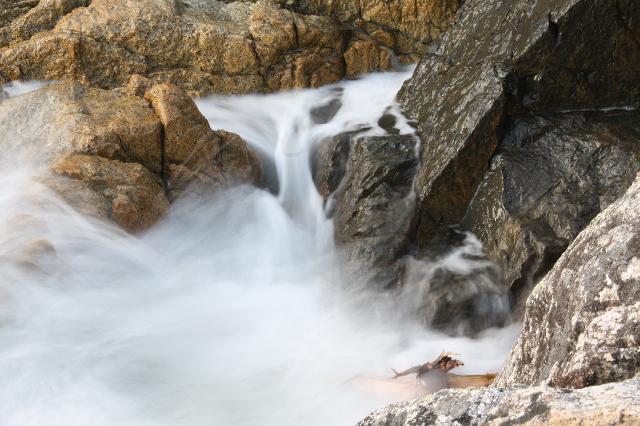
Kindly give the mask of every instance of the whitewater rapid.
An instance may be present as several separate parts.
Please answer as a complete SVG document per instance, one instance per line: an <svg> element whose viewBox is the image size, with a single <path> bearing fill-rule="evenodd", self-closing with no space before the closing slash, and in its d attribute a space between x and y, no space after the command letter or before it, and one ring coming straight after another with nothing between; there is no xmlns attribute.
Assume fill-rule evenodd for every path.
<svg viewBox="0 0 640 426"><path fill-rule="evenodd" d="M397 304L378 296L348 292L332 237L332 225L323 212L323 203L313 184L309 162L312 146L325 138L345 131L364 129L367 134L384 134L377 121L384 112L395 114L400 133L412 132L393 99L409 71L381 74L318 89L263 96L217 97L198 100L198 106L214 127L238 133L260 153L277 183L278 195L252 187L234 188L206 200L184 199L173 206L167 216L151 230L135 237L74 211L43 184L34 165L16 162L5 149L0 159L0 426L54 425L348 425L397 398L367 389L357 377L388 377L391 368L401 369L432 359L443 350L458 352L466 364L459 372L482 373L498 369L517 334L517 326L487 331L476 339L454 338L429 331L399 313ZM330 122L315 123L310 112L337 99L342 105ZM54 248L30 260L16 255L35 243ZM28 89L17 85L16 94Z"/></svg>

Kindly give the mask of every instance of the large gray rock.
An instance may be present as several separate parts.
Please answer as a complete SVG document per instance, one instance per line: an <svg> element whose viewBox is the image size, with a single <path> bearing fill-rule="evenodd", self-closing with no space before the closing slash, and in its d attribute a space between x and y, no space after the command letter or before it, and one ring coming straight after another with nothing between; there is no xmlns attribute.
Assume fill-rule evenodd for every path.
<svg viewBox="0 0 640 426"><path fill-rule="evenodd" d="M518 312L522 310L526 297L534 286L548 271L573 239L597 214L622 195L631 184L640 170L640 114L636 112L617 112L615 113L559 114L548 116L528 116L516 118L491 163L491 168L484 177L462 220L462 226L478 236L488 256L501 267L503 281L512 291Z"/></svg>
<svg viewBox="0 0 640 426"><path fill-rule="evenodd" d="M399 98L407 113L417 124L422 143L421 163L416 186L418 194L420 243L426 245L435 228L460 223L469 203L486 172L491 158L514 114L565 111L563 110L634 105L640 101L640 79L636 78L640 70L640 3L633 0L553 0L527 1L467 0L459 11L459 19L421 61L412 77L402 89Z"/></svg>
<svg viewBox="0 0 640 426"><path fill-rule="evenodd" d="M397 284L400 266L397 261L408 252L414 216L414 196L412 188L417 162L415 151L416 138L412 135L402 136L364 137L355 138L346 167L346 174L340 187L335 195L336 206L334 214L335 238L338 245L345 253L357 277L364 275L365 280L380 288L387 288Z"/></svg>
<svg viewBox="0 0 640 426"><path fill-rule="evenodd" d="M640 299L640 175L623 197L597 216L591 223L573 242L552 269L533 291L527 301L523 331L494 384L502 387L520 383L531 385L546 383L555 386L577 388L626 379L640 372L640 319L639 315Z"/></svg>
<svg viewBox="0 0 640 426"><path fill-rule="evenodd" d="M358 426L415 426L438 425L446 426L497 425L589 425L640 424L640 376L627 381L571 391L540 386L526 389L519 388L497 389L490 388L457 390L444 390L422 399L410 402L395 404L374 412L358 423Z"/></svg>

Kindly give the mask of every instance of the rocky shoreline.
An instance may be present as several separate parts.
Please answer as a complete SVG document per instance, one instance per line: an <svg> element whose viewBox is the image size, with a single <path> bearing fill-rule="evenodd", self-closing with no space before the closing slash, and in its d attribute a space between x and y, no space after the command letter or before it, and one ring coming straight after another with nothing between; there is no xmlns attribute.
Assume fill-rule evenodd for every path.
<svg viewBox="0 0 640 426"><path fill-rule="evenodd" d="M330 206L336 241L356 278L377 291L408 295L417 300L416 316L427 326L449 333L472 335L488 327L501 326L514 319L524 321L524 330L492 387L441 391L423 399L382 408L360 422L362 426L457 424L640 424L640 109L640 3L633 0L488 1L484 0L237 1L193 0L0 0L0 80L61 80L15 98L0 92L0 133L23 155L43 155L42 180L80 211L112 222L133 234L151 228L180 197L207 194L241 183L265 186L262 161L237 134L212 129L189 96L258 93L323 86L372 71L391 70L419 60L416 70L396 97L417 134L398 136L393 115L382 115L379 124L387 136L334 135L315 150L311 160L319 192ZM480 248L463 253L479 267L463 273L433 264L466 243ZM327 120L341 107L338 98L313 119Z"/></svg>

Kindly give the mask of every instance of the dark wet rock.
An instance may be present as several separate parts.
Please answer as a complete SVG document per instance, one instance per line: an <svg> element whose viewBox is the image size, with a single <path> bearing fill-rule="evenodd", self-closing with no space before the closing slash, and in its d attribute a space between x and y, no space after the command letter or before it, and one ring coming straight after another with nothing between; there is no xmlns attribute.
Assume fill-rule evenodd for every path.
<svg viewBox="0 0 640 426"><path fill-rule="evenodd" d="M413 309L415 317L428 328L435 329L455 335L473 335L490 327L504 326L510 318L510 309L508 289L503 285L500 279L499 268L487 258L482 249L481 243L471 234L451 228L439 233L427 250L423 250L417 258L409 257L404 259L405 270L402 281L401 296L405 309Z"/></svg>
<svg viewBox="0 0 640 426"><path fill-rule="evenodd" d="M390 134L399 134L399 130L395 127L397 122L395 115L388 113L384 113L377 122L378 126L386 131Z"/></svg>
<svg viewBox="0 0 640 426"><path fill-rule="evenodd" d="M344 180L335 195L336 203L334 218L336 241L359 274L363 274L371 284L380 288L385 288L397 284L400 266L397 261L408 251L414 216L414 197L412 187L417 161L415 153L415 138L412 134L403 136L363 137L355 139L347 164Z"/></svg>
<svg viewBox="0 0 640 426"><path fill-rule="evenodd" d="M575 239L553 268L535 288L527 301L523 331L496 382L496 386L507 386L520 383L531 385L546 383L554 386L576 388L627 379L640 372L640 315L640 188L640 175L624 196L598 215Z"/></svg>
<svg viewBox="0 0 640 426"><path fill-rule="evenodd" d="M421 61L412 77L402 89L399 98L411 120L416 121L422 144L421 164L417 180L419 212L419 241L425 245L435 228L459 223L488 168L489 161L503 137L511 114L527 112L554 112L570 109L597 108L638 104L640 100L640 79L636 78L640 70L640 3L633 0L559 0L502 2L498 1L467 0L458 14L459 19Z"/></svg>
<svg viewBox="0 0 640 426"><path fill-rule="evenodd" d="M373 426L478 425L504 426L511 425L550 425L554 426L577 425L593 425L636 424L640 423L640 376L627 381L571 391L541 386L526 389L518 388L499 389L487 388L444 390L419 400L394 404L374 412L358 423L358 426Z"/></svg>
<svg viewBox="0 0 640 426"><path fill-rule="evenodd" d="M478 236L490 258L501 267L503 282L511 288L518 310L523 309L526 298L535 284L547 273L569 244L596 215L622 195L631 184L640 170L640 112L590 113L516 117L512 124L466 212L461 224Z"/></svg>
<svg viewBox="0 0 640 426"><path fill-rule="evenodd" d="M319 124L324 124L330 122L340 109L342 105L342 103L339 96L330 100L324 105L317 106L311 109L310 114L312 119L314 123ZM340 91L336 94L339 95Z"/></svg>
<svg viewBox="0 0 640 426"><path fill-rule="evenodd" d="M314 147L311 158L311 165L314 182L321 196L326 200L337 190L345 175L352 143L353 133L344 133L321 142Z"/></svg>

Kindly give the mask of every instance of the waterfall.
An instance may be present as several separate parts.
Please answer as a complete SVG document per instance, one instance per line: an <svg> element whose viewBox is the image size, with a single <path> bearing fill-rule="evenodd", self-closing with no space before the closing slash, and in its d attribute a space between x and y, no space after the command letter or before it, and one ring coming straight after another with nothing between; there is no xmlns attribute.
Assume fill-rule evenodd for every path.
<svg viewBox="0 0 640 426"><path fill-rule="evenodd" d="M397 126L403 134L412 131L393 100L409 71L404 72L378 74L324 88L261 96L216 97L198 100L198 106L214 127L240 134L272 167L272 191L242 186L222 192L207 200L185 199L173 205L168 215L150 231L136 237L74 211L45 186L30 163L12 161L7 151L0 152L0 424L4 426L51 425L349 425L397 397L368 389L353 378L360 376L388 377L391 367L401 369L431 359L444 349L460 353L467 364L461 372L480 373L497 370L516 337L517 327L487 331L474 339L441 335L398 315L396 306L383 299L367 304L352 302L350 292L345 292L333 242L331 222L323 213L323 202L314 187L308 159L313 145L341 132L362 129L366 134L381 135L385 132L376 122L385 111L397 115Z"/></svg>

